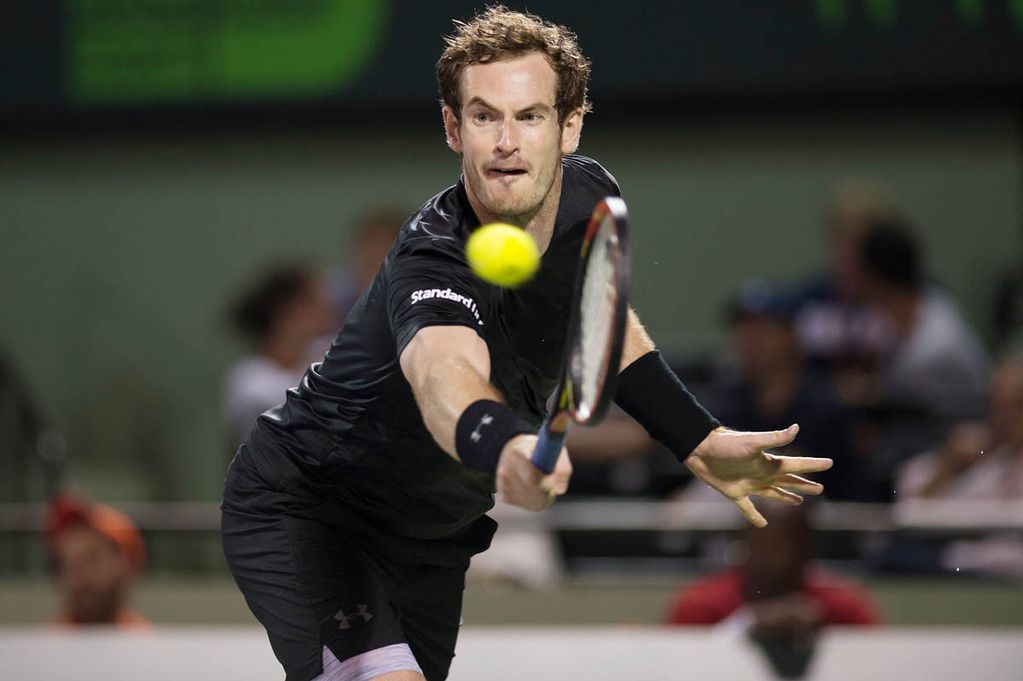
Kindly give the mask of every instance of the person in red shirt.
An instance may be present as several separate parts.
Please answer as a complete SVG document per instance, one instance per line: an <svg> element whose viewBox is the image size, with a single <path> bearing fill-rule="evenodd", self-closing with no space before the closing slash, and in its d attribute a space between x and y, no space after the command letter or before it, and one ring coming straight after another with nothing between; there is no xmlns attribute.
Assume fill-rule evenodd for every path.
<svg viewBox="0 0 1023 681"><path fill-rule="evenodd" d="M750 528L745 531L746 558L736 567L693 582L680 589L673 598L666 619L670 625L714 625L728 623L765 635L802 638L811 635L825 625L869 626L882 624L881 616L865 588L853 581L833 575L813 563L812 530L808 521L806 506L786 506L776 503L764 503L768 525L764 528Z"/></svg>
<svg viewBox="0 0 1023 681"><path fill-rule="evenodd" d="M130 589L145 568L146 552L142 536L132 521L121 512L107 505L87 502L70 496L59 496L50 503L46 525L46 539L57 566L57 585L62 597L62 612L52 622L55 626L110 625L129 629L149 627L149 621L127 606Z"/></svg>

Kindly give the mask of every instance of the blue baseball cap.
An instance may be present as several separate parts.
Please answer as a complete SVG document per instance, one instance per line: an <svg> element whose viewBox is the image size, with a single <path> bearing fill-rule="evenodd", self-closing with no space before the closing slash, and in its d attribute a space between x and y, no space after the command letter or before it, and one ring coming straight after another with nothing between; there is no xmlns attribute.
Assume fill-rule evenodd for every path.
<svg viewBox="0 0 1023 681"><path fill-rule="evenodd" d="M795 315L796 305L793 296L779 287L764 280L752 280L745 283L734 298L728 308L729 316L729 321L733 322L744 317L762 317L785 323L791 323Z"/></svg>

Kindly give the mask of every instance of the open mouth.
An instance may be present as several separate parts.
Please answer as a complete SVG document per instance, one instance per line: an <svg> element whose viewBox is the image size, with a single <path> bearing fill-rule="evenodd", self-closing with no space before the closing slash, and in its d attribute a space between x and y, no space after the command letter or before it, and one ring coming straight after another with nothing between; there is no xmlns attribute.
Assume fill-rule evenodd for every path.
<svg viewBox="0 0 1023 681"><path fill-rule="evenodd" d="M518 168L489 168L487 171L487 176L492 178L509 177L513 177L527 174L525 169Z"/></svg>

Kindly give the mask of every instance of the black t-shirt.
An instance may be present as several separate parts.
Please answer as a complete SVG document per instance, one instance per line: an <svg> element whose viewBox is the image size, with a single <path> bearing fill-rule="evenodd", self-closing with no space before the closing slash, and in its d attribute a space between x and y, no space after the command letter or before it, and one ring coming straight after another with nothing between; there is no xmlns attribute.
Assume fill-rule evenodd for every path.
<svg viewBox="0 0 1023 681"><path fill-rule="evenodd" d="M298 494L328 497L372 519L379 529L406 537L432 539L451 535L493 507L494 476L467 468L441 449L427 430L397 358L419 328L442 325L471 327L487 342L491 364L491 380L519 416L538 425L546 414L546 400L556 387L568 323L568 311L583 232L596 203L605 196L621 194L614 178L594 160L572 154L563 158L563 184L553 235L536 277L517 289L504 289L482 282L468 267L464 253L465 239L479 224L461 182L433 197L405 223L371 286L354 306L322 362L309 367L298 387L289 391L284 404L260 416L247 444L261 472Z"/></svg>

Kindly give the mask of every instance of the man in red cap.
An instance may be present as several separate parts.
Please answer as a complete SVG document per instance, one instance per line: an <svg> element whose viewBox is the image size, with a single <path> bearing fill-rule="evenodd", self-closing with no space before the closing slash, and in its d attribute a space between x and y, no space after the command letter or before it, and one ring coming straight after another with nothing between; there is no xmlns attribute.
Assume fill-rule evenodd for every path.
<svg viewBox="0 0 1023 681"><path fill-rule="evenodd" d="M99 624L130 628L146 627L150 622L126 606L131 586L144 569L147 554L142 537L132 521L122 513L107 505L86 502L72 497L60 496L50 504L46 528L47 541L57 563L57 581L63 602L63 613L53 621L57 626L73 626Z"/></svg>

